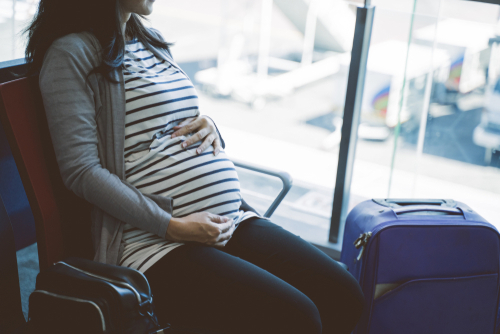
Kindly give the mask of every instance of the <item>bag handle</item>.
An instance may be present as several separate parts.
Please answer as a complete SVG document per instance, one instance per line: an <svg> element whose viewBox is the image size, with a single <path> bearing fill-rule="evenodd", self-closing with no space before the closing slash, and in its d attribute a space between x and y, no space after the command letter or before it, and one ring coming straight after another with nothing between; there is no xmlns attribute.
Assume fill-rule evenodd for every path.
<svg viewBox="0 0 500 334"><path fill-rule="evenodd" d="M454 200L450 199L373 199L374 202L382 206L394 208L417 205L423 205L441 207L455 208L457 204Z"/></svg>
<svg viewBox="0 0 500 334"><path fill-rule="evenodd" d="M459 215L466 219L467 219L467 215L463 209L459 207L452 208L430 205L411 205L395 208L391 208L396 215L400 215L415 212L431 212L442 213L450 215Z"/></svg>
<svg viewBox="0 0 500 334"><path fill-rule="evenodd" d="M139 306L142 304L142 299L140 294L139 293L131 284L124 282L112 279L95 274L81 269L74 266L70 265L63 261L59 261L54 264L60 264L68 267L76 271L91 277L102 280L107 282L112 283L130 290L134 293L138 302Z"/></svg>

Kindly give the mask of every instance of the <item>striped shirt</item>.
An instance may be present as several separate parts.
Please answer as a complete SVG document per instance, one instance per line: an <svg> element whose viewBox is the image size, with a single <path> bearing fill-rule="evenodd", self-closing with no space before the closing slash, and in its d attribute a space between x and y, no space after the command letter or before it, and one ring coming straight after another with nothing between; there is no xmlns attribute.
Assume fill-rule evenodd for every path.
<svg viewBox="0 0 500 334"><path fill-rule="evenodd" d="M184 149L179 144L190 136L171 137L173 128L185 119L198 116L199 112L198 96L192 83L183 71L175 64L158 58L138 41L134 40L127 43L123 69L126 98L125 139L125 172L127 181L139 189L142 193L166 196L173 199L173 217L184 217L192 213L206 211L234 219L236 224L257 214L238 210L241 204L240 185L234 165L222 150L215 158L212 145L199 155L195 153L201 141ZM154 234L126 224L122 240L125 248L119 264L144 272L168 252L184 244L168 241Z"/></svg>

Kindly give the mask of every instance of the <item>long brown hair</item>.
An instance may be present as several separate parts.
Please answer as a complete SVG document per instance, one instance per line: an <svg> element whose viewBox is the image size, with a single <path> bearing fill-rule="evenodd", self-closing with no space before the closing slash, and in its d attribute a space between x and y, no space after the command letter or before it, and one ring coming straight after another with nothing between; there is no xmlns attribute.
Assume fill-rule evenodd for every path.
<svg viewBox="0 0 500 334"><path fill-rule="evenodd" d="M29 65L29 74L38 73L41 68L45 54L52 43L57 39L68 34L87 31L95 35L102 48L102 63L92 71L102 74L108 80L114 82L111 78L110 73L120 67L123 63L125 48L125 43L120 23L120 12L118 0L40 0L38 10L29 26L23 31L27 36L28 41L25 53L26 60ZM127 23L126 30L126 35L135 38L144 43L158 48L169 49L170 44L156 37L141 21L144 17L133 13Z"/></svg>

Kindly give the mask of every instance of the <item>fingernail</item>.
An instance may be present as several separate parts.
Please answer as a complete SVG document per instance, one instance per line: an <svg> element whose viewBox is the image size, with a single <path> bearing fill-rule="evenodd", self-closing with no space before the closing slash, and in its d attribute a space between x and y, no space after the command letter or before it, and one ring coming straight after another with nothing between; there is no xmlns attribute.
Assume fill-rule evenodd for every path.
<svg viewBox="0 0 500 334"><path fill-rule="evenodd" d="M201 151L202 150L198 149L195 151L199 154Z"/></svg>
<svg viewBox="0 0 500 334"><path fill-rule="evenodd" d="M184 148L185 148L187 144L185 142L180 145Z"/></svg>
<svg viewBox="0 0 500 334"><path fill-rule="evenodd" d="M176 136L177 135L173 134L172 133L171 138L175 138Z"/></svg>
<svg viewBox="0 0 500 334"><path fill-rule="evenodd" d="M219 153L219 151L217 148L214 152L214 154L216 157Z"/></svg>

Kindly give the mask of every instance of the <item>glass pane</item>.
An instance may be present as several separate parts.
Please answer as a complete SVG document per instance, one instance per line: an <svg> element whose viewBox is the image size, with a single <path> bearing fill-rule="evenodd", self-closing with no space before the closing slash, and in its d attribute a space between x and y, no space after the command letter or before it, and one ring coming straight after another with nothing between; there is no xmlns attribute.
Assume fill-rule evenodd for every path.
<svg viewBox="0 0 500 334"><path fill-rule="evenodd" d="M176 43L172 50L175 59L186 70L197 86L201 99L202 113L211 116L217 124L227 146L226 151L231 158L287 172L294 178L294 186L274 215L273 220L309 240L327 242L336 173L341 120L345 95L350 52L354 30L356 4L340 0L264 0L260 1L240 0L171 0L155 3L155 10L151 18L152 25L162 31L169 40ZM266 176L239 170L244 199L261 212L265 211L281 188L281 181L270 182Z"/></svg>
<svg viewBox="0 0 500 334"><path fill-rule="evenodd" d="M450 198L467 204L490 222L500 227L500 113L498 107L500 100L499 46L496 35L500 33L498 21L500 10L498 5L459 0L421 1L417 0L413 10L407 13L407 40L400 42L407 44L406 51L403 45L394 63L399 69L398 80L392 77L387 99L387 110L383 119L384 127L390 131L386 141L369 142L359 138L352 190L354 194L362 194L363 199L378 197L409 198ZM373 98L369 88L374 82L367 79L365 87L365 102ZM370 52L371 61L375 58L380 43L373 43ZM373 115L377 108L374 102L366 114ZM398 38L394 37L389 42L396 44ZM356 198L350 198L353 206Z"/></svg>
<svg viewBox="0 0 500 334"><path fill-rule="evenodd" d="M411 66L407 66L406 58L408 51L412 24L420 27L424 27L435 22L429 15L413 15L415 0L410 1L373 1L372 5L376 6L370 47L368 56L367 69L362 105L361 121L358 130L358 137L349 204L349 210L366 199L387 197L391 171L391 161L394 148L395 127L397 123L402 96L401 92L405 83L405 71L407 67L417 78L428 69L423 62L430 57L430 47L422 47L410 52L409 56L418 58L410 60ZM422 8L425 13L430 10Z"/></svg>
<svg viewBox="0 0 500 334"><path fill-rule="evenodd" d="M24 39L20 34L21 32L31 20L37 9L39 0L0 0L0 62L24 57Z"/></svg>

